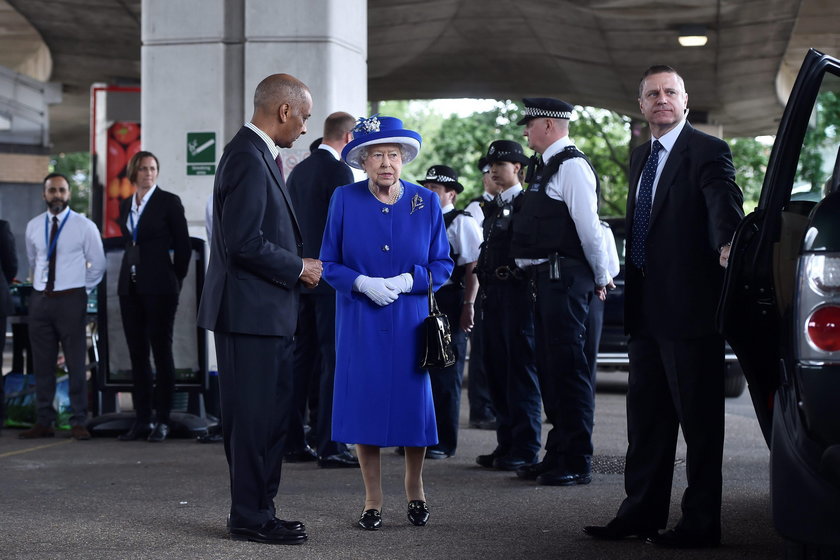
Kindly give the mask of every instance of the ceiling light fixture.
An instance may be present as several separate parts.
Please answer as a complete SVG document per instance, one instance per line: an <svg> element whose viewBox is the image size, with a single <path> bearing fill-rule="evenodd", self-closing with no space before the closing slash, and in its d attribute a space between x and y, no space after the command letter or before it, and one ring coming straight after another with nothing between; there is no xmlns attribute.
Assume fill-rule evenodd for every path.
<svg viewBox="0 0 840 560"><path fill-rule="evenodd" d="M708 39L706 26L702 25L693 24L689 25L681 25L678 29L679 34L678 39L680 45L684 47L697 47L706 45Z"/></svg>

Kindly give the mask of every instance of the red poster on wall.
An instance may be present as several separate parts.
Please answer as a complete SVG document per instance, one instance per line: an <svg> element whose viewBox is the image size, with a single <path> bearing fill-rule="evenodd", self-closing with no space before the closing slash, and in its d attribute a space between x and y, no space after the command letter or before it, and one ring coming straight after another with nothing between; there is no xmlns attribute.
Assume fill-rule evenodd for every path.
<svg viewBox="0 0 840 560"><path fill-rule="evenodd" d="M139 88L133 87L103 86L93 86L92 91L91 153L92 158L94 193L101 202L101 207L93 209L94 220L100 227L103 237L117 237L121 235L117 221L120 201L133 195L134 189L126 174L126 167L131 157L141 149L141 126L139 122L140 103Z"/></svg>

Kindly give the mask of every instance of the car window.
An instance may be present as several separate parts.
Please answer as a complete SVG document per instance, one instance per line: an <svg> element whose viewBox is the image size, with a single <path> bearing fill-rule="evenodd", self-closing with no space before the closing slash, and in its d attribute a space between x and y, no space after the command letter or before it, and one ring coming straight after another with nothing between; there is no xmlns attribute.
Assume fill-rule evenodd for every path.
<svg viewBox="0 0 840 560"><path fill-rule="evenodd" d="M840 76L826 71L810 119L800 152L790 200L820 202L826 193L840 145Z"/></svg>

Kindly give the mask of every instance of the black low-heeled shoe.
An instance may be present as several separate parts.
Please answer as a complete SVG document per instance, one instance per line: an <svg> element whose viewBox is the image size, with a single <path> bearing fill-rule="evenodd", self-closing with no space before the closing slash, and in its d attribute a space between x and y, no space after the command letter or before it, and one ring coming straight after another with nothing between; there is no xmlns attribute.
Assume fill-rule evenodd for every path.
<svg viewBox="0 0 840 560"><path fill-rule="evenodd" d="M382 523L380 510L374 509L369 509L364 511L358 521L358 525L365 530L376 530L380 528Z"/></svg>
<svg viewBox="0 0 840 560"><path fill-rule="evenodd" d="M408 503L407 518L414 526L425 526L430 516L429 510L425 501L419 500L413 500Z"/></svg>

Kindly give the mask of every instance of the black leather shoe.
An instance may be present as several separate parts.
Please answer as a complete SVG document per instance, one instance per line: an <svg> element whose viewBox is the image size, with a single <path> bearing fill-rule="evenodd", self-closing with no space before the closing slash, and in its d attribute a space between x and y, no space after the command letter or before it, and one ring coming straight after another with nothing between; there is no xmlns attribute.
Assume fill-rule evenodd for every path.
<svg viewBox="0 0 840 560"><path fill-rule="evenodd" d="M426 525L430 516L429 510L425 501L419 500L413 500L408 503L407 516L409 521L416 526L422 526Z"/></svg>
<svg viewBox="0 0 840 560"><path fill-rule="evenodd" d="M591 483L591 477L590 473L573 473L562 470L551 470L539 474L536 478L536 482L541 485L556 486L562 486L583 485Z"/></svg>
<svg viewBox="0 0 840 560"><path fill-rule="evenodd" d="M274 519L255 529L239 528L230 527L229 531L231 536L234 540L245 540L262 543L271 544L301 544L307 540L308 536L304 531L293 531L288 529L281 524L278 520Z"/></svg>
<svg viewBox="0 0 840 560"><path fill-rule="evenodd" d="M405 456L405 452L404 447L400 446L399 446L395 448L395 453L401 456Z"/></svg>
<svg viewBox="0 0 840 560"><path fill-rule="evenodd" d="M318 458L317 454L310 446L306 445L305 447L299 450L285 453L282 461L286 463L309 462L315 462Z"/></svg>
<svg viewBox="0 0 840 560"><path fill-rule="evenodd" d="M170 429L168 424L161 422L156 424L152 433L148 436L147 441L152 442L163 442L168 436L170 432Z"/></svg>
<svg viewBox="0 0 840 560"><path fill-rule="evenodd" d="M697 535L670 529L661 533L648 536L647 542L661 547L670 548L686 549L691 548L710 548L720 546L720 540L719 536L713 535Z"/></svg>
<svg viewBox="0 0 840 560"><path fill-rule="evenodd" d="M116 437L120 441L134 441L138 439L146 439L151 434L155 427L153 423L142 422L138 423L136 421L128 431Z"/></svg>
<svg viewBox="0 0 840 560"><path fill-rule="evenodd" d="M197 442L206 444L213 443L223 443L224 441L223 434L220 432L210 432L203 434L196 437Z"/></svg>
<svg viewBox="0 0 840 560"><path fill-rule="evenodd" d="M551 468L549 466L542 462L532 464L523 466L517 469L516 472L517 477L524 480L536 480L539 475Z"/></svg>
<svg viewBox="0 0 840 560"><path fill-rule="evenodd" d="M643 540L658 533L656 529L635 526L617 518L612 520L605 526L586 526L582 529L584 533L598 540L621 540L629 538L635 538Z"/></svg>
<svg viewBox="0 0 840 560"><path fill-rule="evenodd" d="M488 430L496 430L498 427L498 421L494 418L490 418L486 419L478 419L469 421L469 428Z"/></svg>
<svg viewBox="0 0 840 560"><path fill-rule="evenodd" d="M476 463L481 466L487 468L493 468L493 463L496 458L501 456L501 454L498 450L494 450L491 454L479 455L476 459Z"/></svg>
<svg viewBox="0 0 840 560"><path fill-rule="evenodd" d="M275 517L274 522L287 529L294 532L305 532L305 525L300 521L295 521L297 520L290 521L279 519ZM231 527L230 518L230 514L228 514L226 521L226 527L229 531Z"/></svg>
<svg viewBox="0 0 840 560"><path fill-rule="evenodd" d="M359 468L359 463L358 459L348 452L347 452L337 454L319 458L318 461L318 466L322 468Z"/></svg>
<svg viewBox="0 0 840 560"><path fill-rule="evenodd" d="M515 471L523 467L534 464L519 458L508 456L494 458L492 466L497 469L507 471Z"/></svg>
<svg viewBox="0 0 840 560"><path fill-rule="evenodd" d="M427 449L425 453L425 459L437 460L449 458L452 455L450 454L438 449Z"/></svg>
<svg viewBox="0 0 840 560"><path fill-rule="evenodd" d="M368 509L363 512L360 518L357 522L358 526L366 530L376 530L380 528L382 523L380 510L375 509Z"/></svg>

